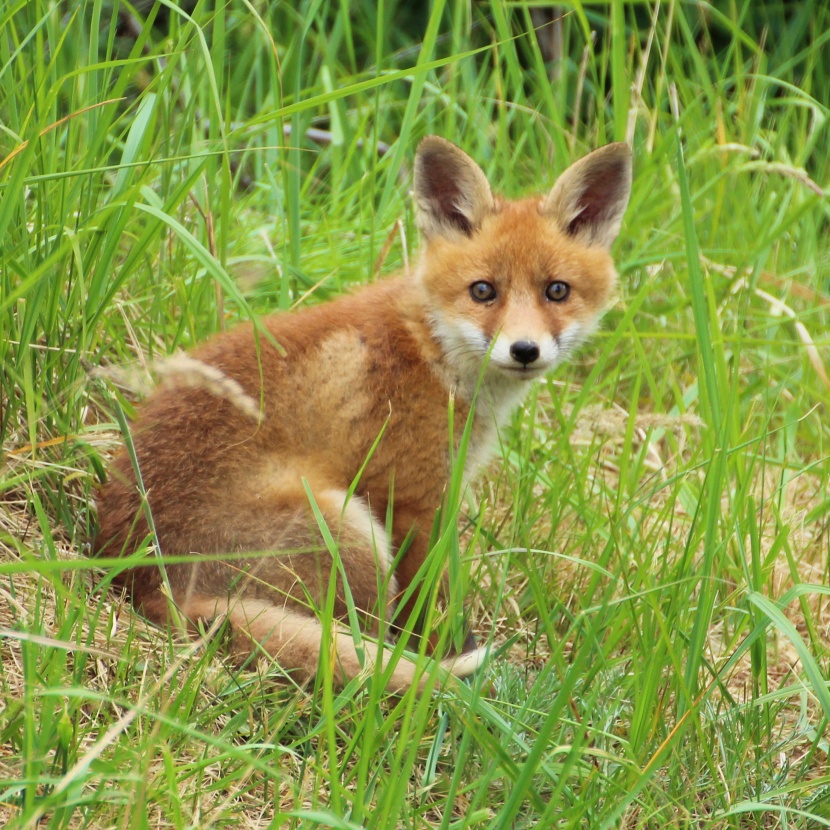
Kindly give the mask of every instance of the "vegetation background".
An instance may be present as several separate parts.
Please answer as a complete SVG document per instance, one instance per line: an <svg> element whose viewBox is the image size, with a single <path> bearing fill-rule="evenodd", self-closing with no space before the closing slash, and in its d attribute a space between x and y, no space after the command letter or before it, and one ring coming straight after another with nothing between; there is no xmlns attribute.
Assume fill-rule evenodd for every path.
<svg viewBox="0 0 830 830"><path fill-rule="evenodd" d="M825 0L545 4L303 0L294 3L1 0L0 13L0 824L10 827L793 828L829 826L830 461L830 339L830 5ZM317 301L404 265L418 246L407 193L414 147L429 132L463 145L507 195L547 188L571 160L612 139L632 142L636 159L635 189L617 251L622 281L620 300L582 359L544 382L503 437L502 458L448 520L437 553L466 578L476 631L495 653L482 676L443 695L388 697L371 680L336 693L327 683L297 689L270 666L237 674L225 665L217 637L187 643L142 622L107 585L108 564L85 559L94 512L89 499L155 361L249 315Z"/></svg>

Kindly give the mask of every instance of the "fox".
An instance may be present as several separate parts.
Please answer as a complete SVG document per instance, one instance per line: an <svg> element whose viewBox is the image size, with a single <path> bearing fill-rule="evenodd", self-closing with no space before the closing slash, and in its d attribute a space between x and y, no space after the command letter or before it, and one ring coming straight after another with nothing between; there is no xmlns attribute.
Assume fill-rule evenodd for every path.
<svg viewBox="0 0 830 830"><path fill-rule="evenodd" d="M405 630L422 586L417 579L430 551L430 531L449 482L451 459L468 418L471 424L463 475L466 483L491 459L501 430L537 380L571 356L589 337L613 299L618 278L611 252L630 198L633 153L625 143L607 144L570 165L545 194L510 200L494 194L481 167L459 147L439 136L426 136L418 145L413 164L413 210L424 242L415 267L329 301L239 324L198 346L139 406L130 429L132 449L120 449L96 498L98 527L92 547L99 556L130 556L154 543L155 550L112 577L143 616L162 626L184 621L191 630L222 617L229 624L232 655L241 660L265 654L302 682L317 675L322 648L332 649L336 682L342 684L382 669L392 692L424 687L429 677L423 663L404 655L393 665L386 639ZM447 656L437 655L434 636L424 632L441 677L467 678L484 663L487 652L472 636ZM330 631L326 631L320 614L334 589ZM353 634L355 613L365 637Z"/></svg>

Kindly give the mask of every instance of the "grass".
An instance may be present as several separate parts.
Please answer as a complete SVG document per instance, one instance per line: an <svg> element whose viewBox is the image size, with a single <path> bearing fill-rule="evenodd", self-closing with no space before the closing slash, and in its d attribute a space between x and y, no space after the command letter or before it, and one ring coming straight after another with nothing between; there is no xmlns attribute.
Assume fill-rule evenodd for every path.
<svg viewBox="0 0 830 830"><path fill-rule="evenodd" d="M830 502L829 424L830 236L830 9L821 1L559 4L561 57L548 63L523 4L263 3L128 4L90 0L74 4L5 1L0 14L0 817L9 827L367 827L792 828L829 826ZM502 456L445 523L437 553L469 581L468 603L480 640L493 642L494 658L473 684L436 697L386 697L377 686L294 688L265 666L239 673L225 666L218 637L181 643L132 615L85 553L94 514L89 500L153 361L251 315L323 299L402 266L417 245L408 193L413 147L429 132L463 145L508 196L548 186L572 159L609 140L630 140L637 156L634 192L617 250L621 298L581 360L544 382L502 437Z"/></svg>

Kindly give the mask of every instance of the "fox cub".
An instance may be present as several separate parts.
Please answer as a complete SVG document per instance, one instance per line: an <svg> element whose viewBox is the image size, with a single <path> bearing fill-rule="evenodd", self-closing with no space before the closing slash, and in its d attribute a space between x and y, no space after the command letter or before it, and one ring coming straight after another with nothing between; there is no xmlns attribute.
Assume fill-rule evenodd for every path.
<svg viewBox="0 0 830 830"><path fill-rule="evenodd" d="M304 679L315 675L325 631L314 610L325 606L334 568L334 617L345 622L350 606L358 610L369 636L389 628L380 619L405 627L415 598L395 609L427 556L430 531L448 479L450 441L457 441L478 389L465 473L468 479L488 458L500 427L526 395L532 383L574 352L589 336L614 293L616 274L609 249L618 233L631 188L631 152L625 144L608 145L572 164L545 195L510 202L494 195L481 169L461 149L432 135L419 144L414 163L414 200L425 245L414 270L327 303L265 318L258 333L250 323L211 339L185 359L181 380L163 383L141 407L131 433L147 505L144 504L127 450L115 458L108 482L99 493L96 551L104 555L130 555L149 537L151 516L161 559L152 557L117 577L143 614L159 624L177 617L193 623L225 615L233 633L233 650L242 656L261 649ZM383 644L363 639L358 647L348 627L337 625L330 638L343 682L385 660ZM403 658L389 671L388 687L399 690L425 682L415 663ZM481 665L484 651L473 647L442 662L454 675L465 676ZM198 563L157 565L166 555L204 554ZM321 525L335 538L341 564L335 567ZM456 435L448 435L448 400L454 396Z"/></svg>

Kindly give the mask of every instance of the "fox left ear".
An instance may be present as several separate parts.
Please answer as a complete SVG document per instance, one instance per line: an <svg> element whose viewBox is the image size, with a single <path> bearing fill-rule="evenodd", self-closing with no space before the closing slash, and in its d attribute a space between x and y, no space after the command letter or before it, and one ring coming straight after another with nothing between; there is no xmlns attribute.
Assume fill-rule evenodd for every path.
<svg viewBox="0 0 830 830"><path fill-rule="evenodd" d="M454 236L459 232L469 237L479 227L486 214L494 209L494 199L488 182L482 170L467 154L450 142L437 136L427 136L420 143L415 156L413 189L417 210L417 223L427 239L437 236Z"/></svg>
<svg viewBox="0 0 830 830"><path fill-rule="evenodd" d="M569 167L559 178L541 205L540 212L553 219L565 233L578 239L588 245L608 249L617 237L630 195L632 176L632 156L630 148L624 143L614 143L601 148L587 155Z"/></svg>

